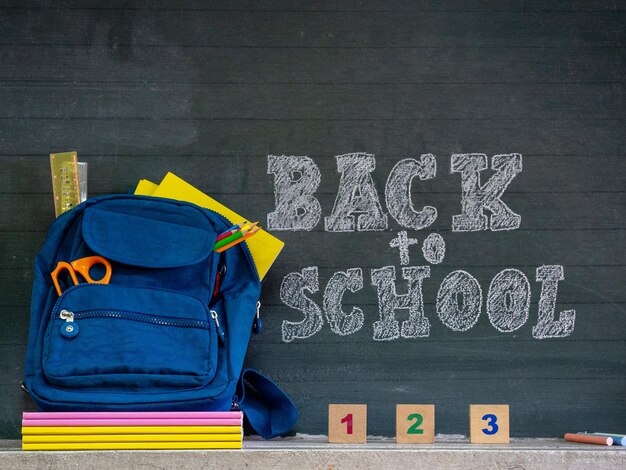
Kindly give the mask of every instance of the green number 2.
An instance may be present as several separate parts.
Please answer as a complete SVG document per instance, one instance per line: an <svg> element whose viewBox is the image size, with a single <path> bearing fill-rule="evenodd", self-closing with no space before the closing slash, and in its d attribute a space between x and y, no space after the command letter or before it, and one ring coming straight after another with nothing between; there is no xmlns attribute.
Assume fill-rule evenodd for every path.
<svg viewBox="0 0 626 470"><path fill-rule="evenodd" d="M419 428L423 421L423 417L422 415L417 413L413 413L413 414L408 415L407 419L408 421L415 420L415 424L414 422L408 429L407 434L423 434L425 430Z"/></svg>

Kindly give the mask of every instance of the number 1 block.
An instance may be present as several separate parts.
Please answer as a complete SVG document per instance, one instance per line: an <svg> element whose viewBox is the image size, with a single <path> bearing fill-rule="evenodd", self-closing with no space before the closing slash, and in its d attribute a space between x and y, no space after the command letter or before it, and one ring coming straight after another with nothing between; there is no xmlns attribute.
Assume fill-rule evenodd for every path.
<svg viewBox="0 0 626 470"><path fill-rule="evenodd" d="M509 444L509 405L470 405L470 442L473 444Z"/></svg>
<svg viewBox="0 0 626 470"><path fill-rule="evenodd" d="M435 419L435 409L434 405L405 404L396 404L396 442L399 444L434 444L435 427L434 425Z"/></svg>
<svg viewBox="0 0 626 470"><path fill-rule="evenodd" d="M367 405L359 404L329 404L329 409L328 413L329 417L329 426L328 437L330 443L366 443L367 429Z"/></svg>

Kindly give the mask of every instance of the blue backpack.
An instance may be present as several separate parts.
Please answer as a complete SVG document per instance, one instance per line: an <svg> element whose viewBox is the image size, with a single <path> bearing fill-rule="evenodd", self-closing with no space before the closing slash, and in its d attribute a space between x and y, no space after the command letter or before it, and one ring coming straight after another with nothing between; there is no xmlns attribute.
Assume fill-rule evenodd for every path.
<svg viewBox="0 0 626 470"><path fill-rule="evenodd" d="M36 257L24 383L25 388L41 411L111 411L242 410L252 427L266 439L287 433L298 418L292 401L269 379L251 369L241 371L252 328L257 328L260 288L260 280L245 241L220 253L212 251L217 235L233 225L219 214L189 203L167 199L127 195L92 198L59 217L51 226L42 249ZM110 262L111 276L109 283L74 283L66 272L58 277L64 281L60 296L50 274L60 262L69 262L92 256L100 256ZM105 272L89 272L93 279L100 279Z"/></svg>

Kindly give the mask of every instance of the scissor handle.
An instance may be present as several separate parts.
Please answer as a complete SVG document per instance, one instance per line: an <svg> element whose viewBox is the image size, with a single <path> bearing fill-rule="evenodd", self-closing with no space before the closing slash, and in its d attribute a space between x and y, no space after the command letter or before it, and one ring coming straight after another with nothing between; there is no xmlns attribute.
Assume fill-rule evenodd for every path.
<svg viewBox="0 0 626 470"><path fill-rule="evenodd" d="M61 296L62 292L61 288L59 284L58 277L62 270L67 270L69 273L75 286L79 283L73 267L72 268L71 264L63 261L59 261L55 269L52 271L51 276L58 295Z"/></svg>
<svg viewBox="0 0 626 470"><path fill-rule="evenodd" d="M72 268L83 276L88 283L109 284L112 273L112 267L110 262L106 259L100 256L91 256L78 259L71 262ZM101 279L97 280L92 279L90 275L90 269L97 264L102 264L105 268L105 274Z"/></svg>

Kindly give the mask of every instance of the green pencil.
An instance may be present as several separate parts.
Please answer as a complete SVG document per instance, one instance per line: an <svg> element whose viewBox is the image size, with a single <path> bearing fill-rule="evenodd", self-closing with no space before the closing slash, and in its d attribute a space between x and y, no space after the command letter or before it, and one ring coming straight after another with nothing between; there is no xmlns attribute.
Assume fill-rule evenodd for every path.
<svg viewBox="0 0 626 470"><path fill-rule="evenodd" d="M227 245L245 235L255 227L259 222L249 223L247 222L236 232L232 234L227 237L221 239L215 243L213 250L217 250L222 247Z"/></svg>
<svg viewBox="0 0 626 470"><path fill-rule="evenodd" d="M228 244L237 239L242 237L242 236L246 233L241 230L219 241L215 244L213 249L214 251Z"/></svg>

